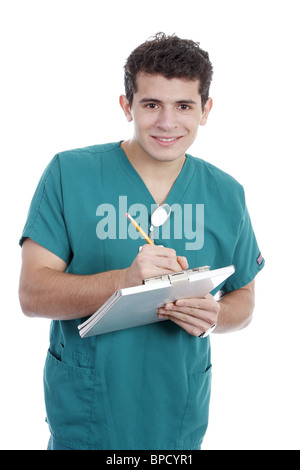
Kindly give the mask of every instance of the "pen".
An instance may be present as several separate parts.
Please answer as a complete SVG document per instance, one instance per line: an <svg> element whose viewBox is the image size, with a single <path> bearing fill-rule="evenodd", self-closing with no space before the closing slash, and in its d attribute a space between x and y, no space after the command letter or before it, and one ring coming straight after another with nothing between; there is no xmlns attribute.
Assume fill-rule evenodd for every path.
<svg viewBox="0 0 300 470"><path fill-rule="evenodd" d="M147 235L143 230L135 221L130 215L129 213L126 213L126 216L137 230L137 232L138 230L141 234L149 244L154 245L154 243Z"/></svg>

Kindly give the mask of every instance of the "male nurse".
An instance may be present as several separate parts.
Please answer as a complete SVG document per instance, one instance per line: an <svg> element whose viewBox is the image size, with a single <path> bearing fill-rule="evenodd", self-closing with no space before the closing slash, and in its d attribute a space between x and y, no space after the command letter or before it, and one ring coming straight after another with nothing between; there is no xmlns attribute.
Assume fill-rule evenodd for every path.
<svg viewBox="0 0 300 470"><path fill-rule="evenodd" d="M49 449L90 450L183 450L200 450L208 423L212 368L209 336L202 337L216 323L215 334L236 331L249 326L254 308L254 279L264 264L252 227L246 205L243 187L232 177L205 161L190 155L187 151L196 138L199 127L205 125L212 107L209 89L212 77L212 66L208 54L195 42L160 33L135 49L125 63L125 95L120 96L120 104L127 120L134 126L131 140L93 146L59 153L49 163L34 194L20 243L22 247L22 264L19 295L23 312L30 317L51 318L50 339L44 370L44 388L47 420L50 432ZM167 321L81 339L78 333L78 325L88 316L92 314L118 289L141 285L144 279L205 265L215 268L234 265L235 273L221 285L221 299L217 302L213 292L204 297L189 298L165 305L156 314ZM126 226L125 214L128 210L147 233L150 229L152 209L166 203L173 209L168 221L168 230L157 230L154 245L146 244L139 233ZM145 208L147 216L140 219L139 207Z"/></svg>

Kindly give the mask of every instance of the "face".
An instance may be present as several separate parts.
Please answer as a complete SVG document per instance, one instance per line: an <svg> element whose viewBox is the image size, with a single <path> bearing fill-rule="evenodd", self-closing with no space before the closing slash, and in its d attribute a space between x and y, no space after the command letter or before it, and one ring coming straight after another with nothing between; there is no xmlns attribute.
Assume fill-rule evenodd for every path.
<svg viewBox="0 0 300 470"><path fill-rule="evenodd" d="M131 108L125 95L121 95L120 103L129 122L134 121L134 135L131 141L139 155L159 161L172 161L185 158L185 153L195 140L200 125L205 125L212 105L212 99L208 100L203 110L199 90L199 81L190 81L178 78L168 79L160 75L148 75L140 72L137 77L137 91L134 95Z"/></svg>

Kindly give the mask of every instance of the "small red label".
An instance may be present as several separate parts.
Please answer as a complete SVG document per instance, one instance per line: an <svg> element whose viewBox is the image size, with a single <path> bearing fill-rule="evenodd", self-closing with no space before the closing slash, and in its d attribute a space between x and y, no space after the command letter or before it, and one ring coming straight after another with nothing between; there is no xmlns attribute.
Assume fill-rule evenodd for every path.
<svg viewBox="0 0 300 470"><path fill-rule="evenodd" d="M264 260L264 259L261 253L260 253L257 259L257 261L256 259L258 265L261 266Z"/></svg>

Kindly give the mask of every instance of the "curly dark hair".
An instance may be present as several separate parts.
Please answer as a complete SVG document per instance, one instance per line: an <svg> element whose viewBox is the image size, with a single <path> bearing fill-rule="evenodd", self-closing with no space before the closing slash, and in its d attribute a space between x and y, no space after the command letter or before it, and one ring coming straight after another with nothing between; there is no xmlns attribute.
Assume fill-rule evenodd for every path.
<svg viewBox="0 0 300 470"><path fill-rule="evenodd" d="M200 48L199 43L186 39L182 39L175 35L167 36L163 33L158 33L153 37L149 38L146 42L137 47L129 56L124 67L124 72L125 92L131 108L133 100L133 96L137 91L137 73L142 72L149 74L159 74L169 79L174 78L181 78L191 80L200 80L199 94L201 95L202 102L202 106L204 106L209 96L209 90L212 79L213 69L208 53Z"/></svg>

